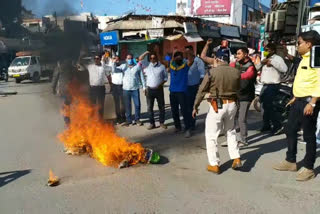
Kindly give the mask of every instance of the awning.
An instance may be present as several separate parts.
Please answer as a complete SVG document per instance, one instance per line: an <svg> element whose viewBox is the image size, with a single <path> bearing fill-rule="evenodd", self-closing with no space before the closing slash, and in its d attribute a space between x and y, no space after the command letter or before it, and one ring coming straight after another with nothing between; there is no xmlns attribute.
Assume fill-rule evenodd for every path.
<svg viewBox="0 0 320 214"><path fill-rule="evenodd" d="M199 42L203 41L203 40L198 33L188 33L190 34L185 34L184 36L186 40L190 43L195 42Z"/></svg>
<svg viewBox="0 0 320 214"><path fill-rule="evenodd" d="M183 35L181 34L177 34L179 35L166 36L165 39L168 40L172 41L180 39Z"/></svg>
<svg viewBox="0 0 320 214"><path fill-rule="evenodd" d="M158 39L144 40L140 40L142 39L136 40L120 40L119 43L144 43L148 44L155 43L159 42L163 40L162 38L156 38Z"/></svg>
<svg viewBox="0 0 320 214"><path fill-rule="evenodd" d="M199 33L200 36L202 37L217 38L221 38L220 32L217 30L200 30Z"/></svg>
<svg viewBox="0 0 320 214"><path fill-rule="evenodd" d="M224 36L236 38L240 38L240 34L239 27L237 26L221 26L220 28L220 32L221 36Z"/></svg>
<svg viewBox="0 0 320 214"><path fill-rule="evenodd" d="M107 28L104 29L103 32L115 30L141 30L152 29L152 20L122 20L117 22L108 24ZM166 21L165 21L163 29L164 28L183 28L183 25L180 23L174 20L168 20Z"/></svg>

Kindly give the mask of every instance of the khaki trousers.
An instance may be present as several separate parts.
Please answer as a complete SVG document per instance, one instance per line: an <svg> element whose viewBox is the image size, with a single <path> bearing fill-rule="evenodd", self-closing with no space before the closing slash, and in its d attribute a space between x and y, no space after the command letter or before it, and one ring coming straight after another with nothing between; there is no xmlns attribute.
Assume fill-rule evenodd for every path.
<svg viewBox="0 0 320 214"><path fill-rule="evenodd" d="M236 139L236 132L235 128L234 123L235 116L237 111L237 107L235 102L231 103L223 104L223 109L219 109L217 114L209 103L209 111L206 118L206 126L205 131L208 160L211 166L220 165L220 161L218 149L218 144L217 139L223 127L227 135L228 150L230 158L233 159L240 158L238 143Z"/></svg>

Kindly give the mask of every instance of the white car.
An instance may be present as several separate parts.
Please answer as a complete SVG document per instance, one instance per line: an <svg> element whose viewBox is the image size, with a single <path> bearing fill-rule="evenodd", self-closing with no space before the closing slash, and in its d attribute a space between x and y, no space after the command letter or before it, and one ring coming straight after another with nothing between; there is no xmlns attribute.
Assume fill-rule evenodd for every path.
<svg viewBox="0 0 320 214"><path fill-rule="evenodd" d="M16 83L20 83L23 80L31 80L34 82L38 82L40 81L41 73L41 67L39 59L41 57L37 56L22 56L20 57L16 57L12 62L9 68L8 69L8 73L9 77L15 78L16 82Z"/></svg>

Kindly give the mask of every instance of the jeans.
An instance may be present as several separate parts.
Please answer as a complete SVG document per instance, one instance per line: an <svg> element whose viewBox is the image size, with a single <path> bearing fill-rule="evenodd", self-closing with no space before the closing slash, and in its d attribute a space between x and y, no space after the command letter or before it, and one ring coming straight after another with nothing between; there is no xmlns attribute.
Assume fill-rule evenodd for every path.
<svg viewBox="0 0 320 214"><path fill-rule="evenodd" d="M190 124L191 128L195 128L195 125L196 119L192 117L192 113L195 100L199 87L199 84L191 86L188 86L187 91L187 100L188 110L188 114L190 118Z"/></svg>
<svg viewBox="0 0 320 214"><path fill-rule="evenodd" d="M261 91L260 100L262 104L264 112L263 115L263 126L266 127L270 127L270 123L271 125L272 123L273 129L277 129L281 128L282 125L280 121L281 117L280 113L274 110L275 108L273 102L273 97L279 93L279 84L268 84L264 85Z"/></svg>
<svg viewBox="0 0 320 214"><path fill-rule="evenodd" d="M105 86L90 86L89 95L90 93L90 100L93 105L98 105L99 109L98 112L101 118L102 119L103 119L104 113L105 94Z"/></svg>
<svg viewBox="0 0 320 214"><path fill-rule="evenodd" d="M123 92L122 85L120 85L112 84L112 93L114 101L115 107L116 116L118 121L121 122L125 120L126 119L125 114L124 100L123 96Z"/></svg>
<svg viewBox="0 0 320 214"><path fill-rule="evenodd" d="M154 89L148 88L146 98L147 96L147 103L149 116L150 124L155 124L153 107L154 109L154 104L155 98L157 101L160 115L159 116L160 125L161 124L163 124L165 120L165 104L163 87L156 89Z"/></svg>
<svg viewBox="0 0 320 214"><path fill-rule="evenodd" d="M185 130L189 130L190 128L190 119L191 115L188 114L187 97L186 93L184 92L171 92L170 95L170 102L173 120L174 120L175 128L177 129L181 129L180 117L179 108L180 107L183 117L184 120Z"/></svg>
<svg viewBox="0 0 320 214"><path fill-rule="evenodd" d="M236 119L238 123L240 130L240 141L244 143L247 143L248 130L247 129L247 118L249 109L251 102L247 101L240 101L239 104L239 108L236 117Z"/></svg>
<svg viewBox="0 0 320 214"><path fill-rule="evenodd" d="M132 123L132 119L131 116L132 109L131 104L133 99L135 110L135 121L139 121L140 119L140 113L141 109L140 96L139 89L135 90L123 90L124 101L125 105L125 112L126 120L128 123Z"/></svg>
<svg viewBox="0 0 320 214"><path fill-rule="evenodd" d="M288 150L286 154L286 160L289 162L294 163L296 162L297 146L297 133L302 126L303 132L303 137L306 144L306 154L304 158L304 167L309 169L313 169L316 158L316 134L315 136L317 120L320 106L318 103L314 110L313 115L309 116L304 116L304 109L308 102L304 100L297 98L291 107L290 110L286 131L288 147Z"/></svg>

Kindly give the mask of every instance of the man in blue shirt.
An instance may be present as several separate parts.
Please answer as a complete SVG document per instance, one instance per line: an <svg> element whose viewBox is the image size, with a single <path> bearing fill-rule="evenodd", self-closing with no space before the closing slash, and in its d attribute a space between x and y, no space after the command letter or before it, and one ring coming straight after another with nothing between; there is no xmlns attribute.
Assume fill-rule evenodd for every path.
<svg viewBox="0 0 320 214"><path fill-rule="evenodd" d="M183 52L174 52L173 59L170 64L170 72L171 80L169 89L170 91L170 101L172 114L176 130L176 134L181 131L181 125L180 120L179 109L181 109L184 121L185 129L185 137L188 138L192 136L190 131L191 125L190 123L191 119L191 115L188 114L187 98L188 78L189 65L192 65L194 59L188 55L188 63L183 61Z"/></svg>
<svg viewBox="0 0 320 214"><path fill-rule="evenodd" d="M194 103L199 86L203 79L205 74L205 67L204 63L200 58L195 56L193 48L194 47L190 45L185 47L185 53L186 55L190 55L191 58L193 58L193 63L190 67L188 73L188 87L187 91L188 97L187 95L188 107L188 114L191 115L191 129L195 130L195 123L196 119L192 117L192 114Z"/></svg>
<svg viewBox="0 0 320 214"><path fill-rule="evenodd" d="M132 54L128 54L127 57L127 62L117 67L117 69L121 70L123 73L123 94L125 106L125 109L126 123L123 124L123 126L129 126L132 122L132 126L137 124L141 126L144 124L140 121L141 104L140 101L140 94L139 89L141 88L141 84L143 89L145 92L146 87L145 86L145 82L141 67L141 65L137 64L134 63L133 56ZM132 100L133 100L135 108L135 119L136 120L132 121L131 114L132 109L131 104Z"/></svg>
<svg viewBox="0 0 320 214"><path fill-rule="evenodd" d="M165 120L165 103L163 86L168 78L166 69L164 65L160 63L159 58L159 50L157 46L154 52L147 51L138 58L140 62L144 60L145 56L149 54L149 58L150 62L144 70L144 73L146 77L146 94L148 111L149 115L150 125L148 126L148 130L155 129L154 110L153 112L155 98L157 101L160 115L159 116L160 127L167 130L167 126L164 124Z"/></svg>

